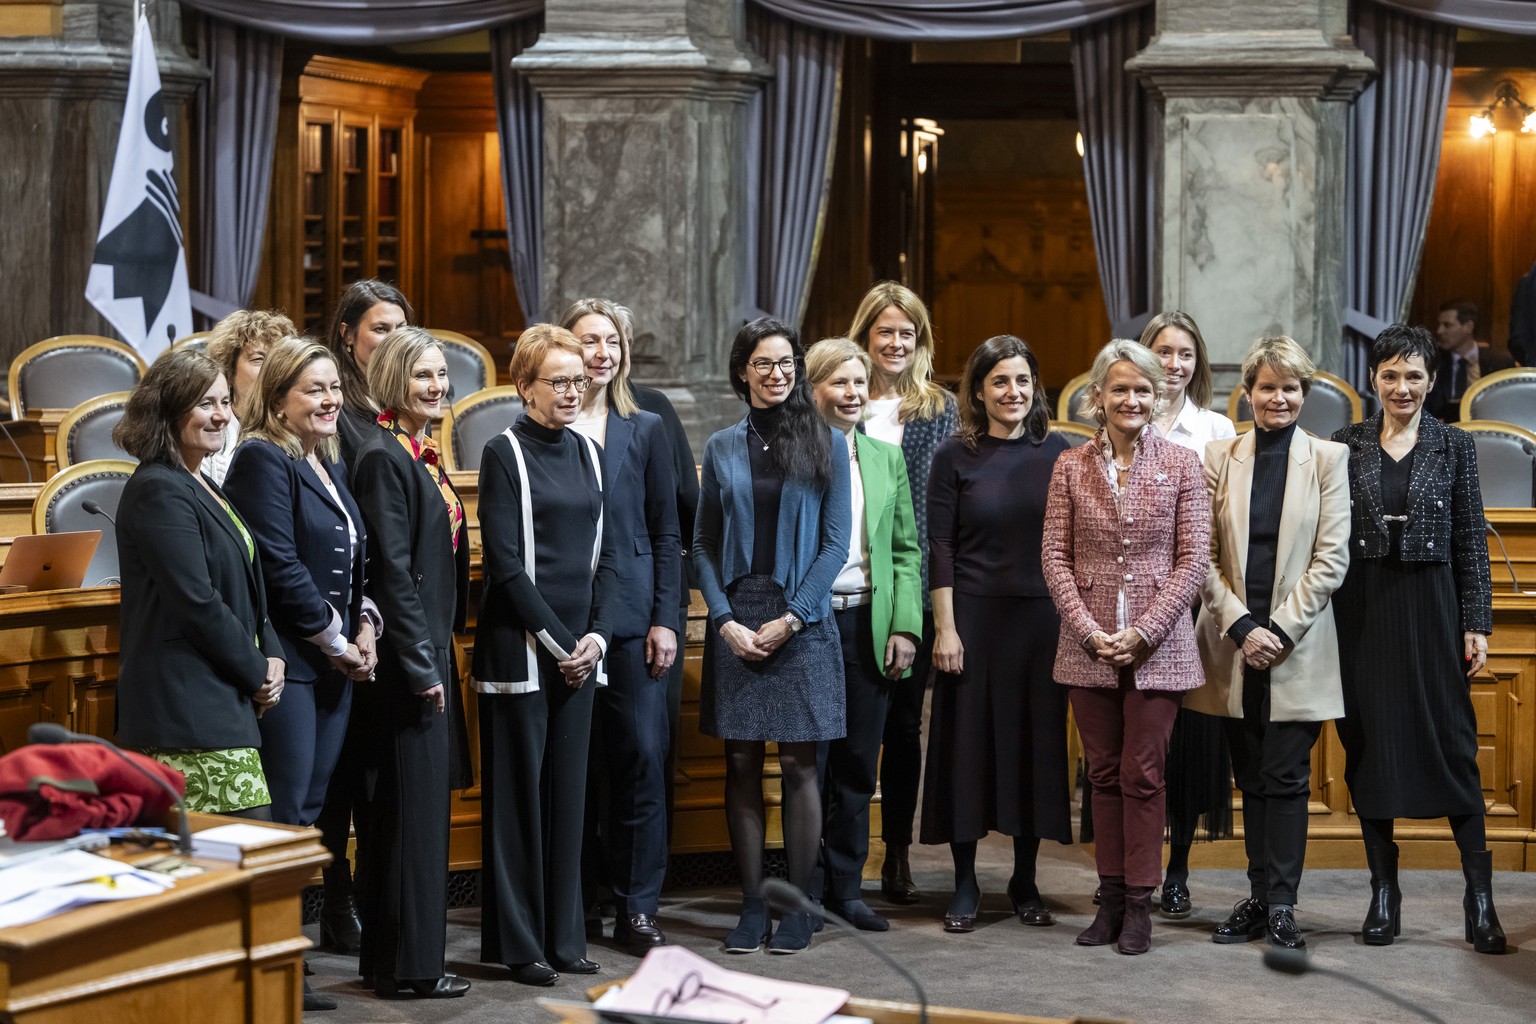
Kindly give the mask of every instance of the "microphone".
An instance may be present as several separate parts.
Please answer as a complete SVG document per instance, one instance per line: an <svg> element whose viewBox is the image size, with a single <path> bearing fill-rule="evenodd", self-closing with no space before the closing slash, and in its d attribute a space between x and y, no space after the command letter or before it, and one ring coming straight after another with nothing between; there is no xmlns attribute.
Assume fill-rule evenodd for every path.
<svg viewBox="0 0 1536 1024"><path fill-rule="evenodd" d="M28 743L42 744L90 743L106 747L141 774L152 780L172 796L173 804L179 819L179 832L178 849L183 856L190 856L192 852L192 842L187 809L183 798L164 778L150 771L127 756L122 749L110 741L93 735L71 732L58 723L38 722L28 727Z"/></svg>
<svg viewBox="0 0 1536 1024"><path fill-rule="evenodd" d="M1525 593L1522 589L1501 535L1491 521L1485 516L1484 522L1485 528L1488 532L1492 533L1495 538L1511 578L1513 593L1518 595Z"/></svg>
<svg viewBox="0 0 1536 1024"><path fill-rule="evenodd" d="M772 907L782 912L801 912L824 917L834 923L880 960L887 964L911 985L917 996L919 1004L919 1024L928 1024L928 998L922 985L908 969L863 935L846 920L822 907L815 906L800 889L781 879L769 878L764 880L760 888L760 894Z"/></svg>
<svg viewBox="0 0 1536 1024"><path fill-rule="evenodd" d="M115 527L115 519L103 509L99 503L91 499L84 499L81 503L81 508L89 514L104 517Z"/></svg>
<svg viewBox="0 0 1536 1024"><path fill-rule="evenodd" d="M1267 945L1262 954L1264 965L1275 971L1296 976L1307 974L1316 974L1336 979L1365 990L1436 1024L1446 1024L1443 1018L1396 994L1344 971L1315 965L1303 951Z"/></svg>

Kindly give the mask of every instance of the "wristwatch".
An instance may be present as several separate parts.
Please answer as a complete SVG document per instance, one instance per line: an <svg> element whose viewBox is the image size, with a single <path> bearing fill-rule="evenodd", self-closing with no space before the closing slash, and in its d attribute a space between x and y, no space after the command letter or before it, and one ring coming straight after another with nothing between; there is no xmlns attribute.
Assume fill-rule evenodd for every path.
<svg viewBox="0 0 1536 1024"><path fill-rule="evenodd" d="M793 611L784 613L782 619L789 628L792 634L796 634L802 630L805 624L802 621Z"/></svg>

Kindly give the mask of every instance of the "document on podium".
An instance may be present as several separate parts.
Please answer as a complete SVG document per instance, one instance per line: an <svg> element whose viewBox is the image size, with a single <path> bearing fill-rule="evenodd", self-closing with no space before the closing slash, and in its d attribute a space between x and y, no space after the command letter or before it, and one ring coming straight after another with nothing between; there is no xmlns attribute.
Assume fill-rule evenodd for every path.
<svg viewBox="0 0 1536 1024"><path fill-rule="evenodd" d="M683 948L663 945L649 952L634 975L620 987L611 990L591 1006L601 1020L667 1019L728 1024L823 1024L845 1004L850 994L845 990L765 978L725 969Z"/></svg>

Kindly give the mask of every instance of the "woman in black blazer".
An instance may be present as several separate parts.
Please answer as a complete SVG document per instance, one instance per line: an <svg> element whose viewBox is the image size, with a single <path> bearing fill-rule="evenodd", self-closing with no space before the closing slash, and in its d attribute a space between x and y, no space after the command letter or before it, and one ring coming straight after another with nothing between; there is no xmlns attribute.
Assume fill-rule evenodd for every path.
<svg viewBox="0 0 1536 1024"><path fill-rule="evenodd" d="M267 617L266 598L253 535L214 483L199 471L205 458L222 447L230 410L229 388L217 365L199 352L173 349L158 358L135 389L113 434L114 442L141 462L122 492L116 526L122 584L120 666L118 684L118 740L182 771L187 777L186 801L192 810L270 820L270 797L259 754L258 716L280 703L285 672L280 642Z"/></svg>
<svg viewBox="0 0 1536 1024"><path fill-rule="evenodd" d="M271 349L249 401L243 438L230 463L224 489L257 538L265 584L288 669L288 700L261 719L263 765L272 791L274 820L312 826L320 813L347 728L354 680L365 681L374 673L377 609L363 596L365 531L361 514L350 492L335 433L342 386L330 352L320 344L292 337Z"/></svg>
<svg viewBox="0 0 1536 1024"><path fill-rule="evenodd" d="M371 355L368 377L369 392L381 407L378 430L364 436L356 456L351 486L367 527L369 568L368 592L384 619L375 682L360 687L354 702L355 736L372 790L358 816L358 890L363 933L359 972L381 996L443 998L463 995L470 987L468 980L444 972L451 791L470 784L463 712L453 657L453 633L464 626L469 554L463 509L426 430L448 391L447 365L437 340L420 328L403 327L391 333Z"/></svg>
<svg viewBox="0 0 1536 1024"><path fill-rule="evenodd" d="M560 322L582 345L585 374L591 379L571 428L601 444L604 473L610 487L608 532L618 554L610 624L614 635L604 659L608 685L597 692L588 790L589 830L584 858L610 885L617 905L614 940L636 956L667 941L656 919L667 857L666 775L669 732L667 680L681 647L682 568L673 454L660 416L640 409L628 381L630 360L619 309L608 300L588 298L572 304ZM592 829L594 814L602 816L598 828ZM597 798L606 789L606 805Z"/></svg>
<svg viewBox="0 0 1536 1024"><path fill-rule="evenodd" d="M1345 713L1337 727L1346 752L1345 778L1361 825L1373 891L1361 935L1365 945L1391 945L1401 926L1394 819L1447 817L1460 853L1465 879L1465 938L1479 953L1504 953L1507 943L1493 903L1471 678L1485 666L1492 624L1492 591L1475 447L1471 435L1424 413L1426 396L1434 388L1436 348L1427 330L1394 323L1375 338L1368 360L1371 387L1381 399L1383 410L1369 420L1338 430L1332 439L1350 446L1348 467L1352 511L1349 570L1334 598Z"/></svg>
<svg viewBox="0 0 1536 1024"><path fill-rule="evenodd" d="M601 453L594 442L569 430L587 386L581 345L567 330L547 324L532 326L521 335L509 370L527 410L509 429L486 444L479 479L479 506L485 583L474 652L474 686L478 693L483 813L482 961L507 964L515 981L531 985L553 985L560 973L591 974L600 968L586 957L580 869L587 763L594 690L605 681L592 677L610 643L615 557Z"/></svg>
<svg viewBox="0 0 1536 1024"><path fill-rule="evenodd" d="M334 356L343 387L343 406L337 420L342 459L355 466L357 449L363 440L374 433L374 422L380 410L371 395L366 374L373 354L390 332L411 322L412 308L400 289L376 279L364 279L351 284L339 299L324 341Z"/></svg>

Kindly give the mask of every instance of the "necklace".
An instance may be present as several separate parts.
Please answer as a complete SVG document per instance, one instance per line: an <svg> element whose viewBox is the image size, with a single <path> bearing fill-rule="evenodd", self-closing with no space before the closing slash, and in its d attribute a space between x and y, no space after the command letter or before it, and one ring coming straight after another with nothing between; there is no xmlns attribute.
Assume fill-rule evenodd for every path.
<svg viewBox="0 0 1536 1024"><path fill-rule="evenodd" d="M764 437L757 429L749 415L748 420L749 428L761 443L763 452L770 450L770 441ZM776 430L774 440L778 439Z"/></svg>

